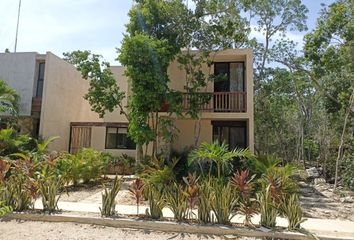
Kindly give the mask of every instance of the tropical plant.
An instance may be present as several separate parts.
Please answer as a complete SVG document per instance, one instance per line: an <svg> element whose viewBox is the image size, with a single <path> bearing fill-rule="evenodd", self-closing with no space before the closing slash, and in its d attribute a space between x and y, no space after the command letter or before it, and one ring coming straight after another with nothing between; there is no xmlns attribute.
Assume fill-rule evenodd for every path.
<svg viewBox="0 0 354 240"><path fill-rule="evenodd" d="M229 151L228 149L228 145L224 143L220 144L216 141L210 144L205 142L200 145L200 147L192 151L190 155L189 164L196 162L200 167L201 172L204 174L203 166L202 165L206 163L212 163L216 165L217 171L217 178L225 177L231 173L233 168L232 163L232 159L237 158L248 158L252 157L252 153L247 149L236 149ZM211 174L211 165L209 169L209 174Z"/></svg>
<svg viewBox="0 0 354 240"><path fill-rule="evenodd" d="M190 173L189 172L187 177L183 177L183 181L185 182L186 186L184 191L183 192L187 200L188 204L188 217L191 218L194 216L193 210L198 202L199 198L199 188L197 183L199 179L200 178L197 178L195 173L192 174Z"/></svg>
<svg viewBox="0 0 354 240"><path fill-rule="evenodd" d="M0 158L0 185L5 179L6 175L10 168L10 164L7 160L3 159Z"/></svg>
<svg viewBox="0 0 354 240"><path fill-rule="evenodd" d="M273 202L273 200L270 191L270 186L267 186L267 187L257 194L257 200L259 204L260 208L261 219L260 220L260 225L269 228L274 228L276 225L277 210Z"/></svg>
<svg viewBox="0 0 354 240"><path fill-rule="evenodd" d="M211 203L212 195L212 184L211 182L212 180L213 179L209 178L205 180L198 184L199 193L198 200L198 221L202 223L210 223L213 221L211 213L212 209Z"/></svg>
<svg viewBox="0 0 354 240"><path fill-rule="evenodd" d="M283 202L280 209L283 214L287 218L288 222L288 229L291 231L300 229L300 224L306 220L304 219L303 218L303 214L299 201L298 195L296 194L292 194L292 195L286 198Z"/></svg>
<svg viewBox="0 0 354 240"><path fill-rule="evenodd" d="M139 207L142 197L143 199L144 193L144 188L145 184L142 179L138 178L134 180L129 189L129 191L134 197L136 201L137 209L137 215L139 215Z"/></svg>
<svg viewBox="0 0 354 240"><path fill-rule="evenodd" d="M28 144L29 145L32 139L26 135L19 135L15 130L11 128L6 128L8 129L0 129L0 156L6 156L14 153L18 153L20 152L22 153L28 150L29 150Z"/></svg>
<svg viewBox="0 0 354 240"><path fill-rule="evenodd" d="M8 113L12 115L16 115L18 112L18 105L19 97L18 93L14 89L7 85L5 81L1 80L0 81L0 113Z"/></svg>
<svg viewBox="0 0 354 240"><path fill-rule="evenodd" d="M106 217L115 215L116 211L115 209L116 203L115 199L121 187L121 180L116 177L115 177L112 188L110 189L108 189L105 185L104 188L104 193L102 193L102 208L100 207L101 216L106 216Z"/></svg>
<svg viewBox="0 0 354 240"><path fill-rule="evenodd" d="M7 214L8 213L12 212L12 208L10 206L6 206L1 200L0 202L0 217L1 217Z"/></svg>
<svg viewBox="0 0 354 240"><path fill-rule="evenodd" d="M171 185L165 189L165 199L167 207L173 212L174 216L175 219L180 222L184 220L186 218L188 209L188 204L187 199L183 191L182 186L178 184L176 182Z"/></svg>
<svg viewBox="0 0 354 240"><path fill-rule="evenodd" d="M238 201L238 197L233 189L230 185L229 183L225 185L215 182L213 185L213 192L211 200L211 207L215 215L218 224L230 224L231 219L236 215L235 209L237 205Z"/></svg>
<svg viewBox="0 0 354 240"><path fill-rule="evenodd" d="M258 213L259 213L259 205L255 198L249 198L251 199L239 201L241 202L240 203L239 211L245 216L244 223L245 226L253 226L252 221L251 221L253 216Z"/></svg>
<svg viewBox="0 0 354 240"><path fill-rule="evenodd" d="M51 175L49 176L41 176L38 180L37 178L38 191L41 197L43 207L43 211L47 212L52 213L60 209L58 207L58 203L60 196L60 191L63 185L62 182L61 178L55 175Z"/></svg>
<svg viewBox="0 0 354 240"><path fill-rule="evenodd" d="M149 203L149 209L150 210L146 209L146 215L151 217L153 219L161 219L163 216L162 210L165 205L165 201L164 196L161 190L155 186L153 185L148 185L147 184L145 193Z"/></svg>

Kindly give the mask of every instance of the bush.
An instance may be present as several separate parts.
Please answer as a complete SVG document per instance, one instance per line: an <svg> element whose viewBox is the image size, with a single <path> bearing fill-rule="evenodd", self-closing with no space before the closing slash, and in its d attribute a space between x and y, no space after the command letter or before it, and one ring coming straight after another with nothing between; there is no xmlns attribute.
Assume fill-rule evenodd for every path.
<svg viewBox="0 0 354 240"><path fill-rule="evenodd" d="M199 222L204 223L211 223L212 221L211 213L212 209L211 203L212 193L212 187L211 182L212 180L210 178L203 181L199 184L198 185L199 192L198 203L198 218Z"/></svg>
<svg viewBox="0 0 354 240"><path fill-rule="evenodd" d="M136 161L134 157L129 156L126 154L122 154L121 156L117 157L112 156L109 154L105 154L107 158L107 168L105 172L111 174L127 175L134 174L135 170L135 165Z"/></svg>
<svg viewBox="0 0 354 240"><path fill-rule="evenodd" d="M298 195L294 194L292 195L286 199L284 199L284 201L281 206L281 210L283 214L288 220L288 229L291 231L300 229L300 224L306 220L304 219L303 218L303 213L300 205Z"/></svg>
<svg viewBox="0 0 354 240"><path fill-rule="evenodd" d="M343 182L346 187L352 191L354 191L354 154L353 153L345 155L343 165Z"/></svg>
<svg viewBox="0 0 354 240"><path fill-rule="evenodd" d="M58 203L60 196L60 188L61 190L63 184L61 179L55 175L50 175L52 176L44 176L38 179L37 181L38 187L38 191L42 199L43 211L46 211L50 213L54 212L60 209L58 207Z"/></svg>
<svg viewBox="0 0 354 240"><path fill-rule="evenodd" d="M12 208L10 206L6 206L3 202L0 201L0 217L1 217L7 214L8 213L12 212Z"/></svg>
<svg viewBox="0 0 354 240"><path fill-rule="evenodd" d="M261 219L260 220L260 225L269 228L274 228L276 225L277 210L272 199L272 197L270 191L270 186L268 186L259 193L257 194L257 198L260 208Z"/></svg>
<svg viewBox="0 0 354 240"><path fill-rule="evenodd" d="M146 215L150 216L153 219L161 219L163 216L162 209L164 208L165 204L165 200L161 189L159 189L153 185L148 185L147 184L145 193L149 203L149 211L146 211Z"/></svg>
<svg viewBox="0 0 354 240"><path fill-rule="evenodd" d="M167 206L173 213L176 220L180 222L184 220L185 219L187 215L188 205L187 199L183 191L182 186L176 183L174 183L168 187L165 191L165 198Z"/></svg>

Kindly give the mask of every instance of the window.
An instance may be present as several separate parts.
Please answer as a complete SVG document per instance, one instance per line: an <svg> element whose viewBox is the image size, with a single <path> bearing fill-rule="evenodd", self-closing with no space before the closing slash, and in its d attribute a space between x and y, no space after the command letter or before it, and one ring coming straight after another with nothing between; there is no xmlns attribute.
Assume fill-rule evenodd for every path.
<svg viewBox="0 0 354 240"><path fill-rule="evenodd" d="M232 150L236 148L247 148L247 131L246 122L226 122L228 121L223 122L219 121L221 122L212 122L213 126L213 141L219 140L217 141L222 142L224 142L229 145L229 149Z"/></svg>
<svg viewBox="0 0 354 240"><path fill-rule="evenodd" d="M214 92L228 92L241 91L245 91L244 76L244 63L242 62L220 62L218 63L214 63L214 73L216 76L220 76L220 79L216 80L214 83Z"/></svg>
<svg viewBox="0 0 354 240"><path fill-rule="evenodd" d="M39 63L38 68L38 78L37 82L36 97L42 97L43 92L44 80L45 63Z"/></svg>
<svg viewBox="0 0 354 240"><path fill-rule="evenodd" d="M127 133L127 128L125 127L107 127L106 130L106 139L105 148L108 149L136 149L135 143L130 138Z"/></svg>

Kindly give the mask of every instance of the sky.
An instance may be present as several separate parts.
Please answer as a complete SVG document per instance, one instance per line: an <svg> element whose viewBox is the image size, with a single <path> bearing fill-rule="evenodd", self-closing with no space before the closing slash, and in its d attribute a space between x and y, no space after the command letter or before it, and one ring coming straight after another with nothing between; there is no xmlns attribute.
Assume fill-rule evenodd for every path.
<svg viewBox="0 0 354 240"><path fill-rule="evenodd" d="M127 14L132 5L132 0L22 0L19 28L17 47L17 52L35 52L44 53L49 51L61 57L63 52L68 52L76 50L90 50L95 53L100 54L114 66L120 64L115 60L117 56L116 48L120 46L125 30L125 25L129 20ZM14 51L18 5L20 0L0 0L0 52L4 52L7 48L12 52ZM320 3L330 4L334 0L302 0L309 10L307 23L309 31L315 27L316 19L321 8ZM287 37L301 44L304 33L292 32ZM261 33L253 32L251 35L255 37L261 37Z"/></svg>

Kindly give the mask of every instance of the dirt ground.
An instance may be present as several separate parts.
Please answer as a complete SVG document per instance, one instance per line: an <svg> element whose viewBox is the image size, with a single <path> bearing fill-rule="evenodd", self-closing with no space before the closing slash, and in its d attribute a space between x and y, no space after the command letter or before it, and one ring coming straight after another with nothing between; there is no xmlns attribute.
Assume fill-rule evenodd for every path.
<svg viewBox="0 0 354 240"><path fill-rule="evenodd" d="M192 240L196 239L205 240L209 239L214 240L228 239L257 240L254 238L239 238L235 236L225 236L227 237L188 234L170 233L142 230L122 229L100 226L69 223L58 223L42 222L24 221L20 222L12 220L7 222L1 221L0 224L0 240L49 240L111 240L115 239L126 240L134 240L138 239L151 240Z"/></svg>
<svg viewBox="0 0 354 240"><path fill-rule="evenodd" d="M333 190L333 185L324 182L314 183L310 183L300 182L300 201L304 212L306 217L318 218L327 219L332 219L347 220L354 221L354 197L353 192L346 191L343 189L339 188L336 194Z"/></svg>

